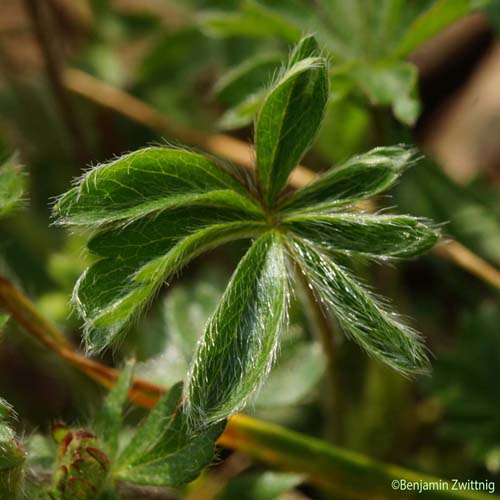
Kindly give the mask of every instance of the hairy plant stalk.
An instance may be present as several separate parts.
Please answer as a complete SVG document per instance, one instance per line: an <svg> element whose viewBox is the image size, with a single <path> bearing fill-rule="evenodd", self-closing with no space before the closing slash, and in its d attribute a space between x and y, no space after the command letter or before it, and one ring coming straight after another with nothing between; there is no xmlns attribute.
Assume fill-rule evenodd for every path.
<svg viewBox="0 0 500 500"><path fill-rule="evenodd" d="M426 499L454 499L487 500L491 495L469 492L465 493L449 490L425 492L420 493L413 491L404 492L392 489L391 482L396 480L445 482L439 479L427 476L398 467L375 461L369 458L263 421L241 414L234 414L229 420L226 429L217 442L220 446L239 451L255 459L284 470L294 471L304 474L305 480L318 487L348 500L383 498L392 498L401 500L413 498ZM4 278L0 277L0 307L8 311L17 322L46 347L65 359L78 369L105 387L112 387L119 376L119 371L88 359L75 352L62 333L40 314L30 300ZM140 406L150 409L154 407L160 396L166 389L140 379L135 378L128 397Z"/></svg>
<svg viewBox="0 0 500 500"><path fill-rule="evenodd" d="M179 126L169 120L147 103L80 70L74 69L66 69L63 74L63 84L70 91L124 116L156 132L174 137L181 141L201 148L235 162L247 168L254 168L254 153L249 144L225 134L204 134L194 130ZM449 243L437 245L433 251L439 256L451 261L468 272L500 290L500 270L472 252L458 242L453 241ZM300 188L312 182L317 177L316 173L303 166L297 166L292 172L289 179L289 185L293 188Z"/></svg>
<svg viewBox="0 0 500 500"><path fill-rule="evenodd" d="M331 440L337 444L341 444L343 437L343 410L341 388L341 383L339 379L337 357L337 351L335 343L335 337L332 325L304 275L300 269L296 269L296 274L299 278L306 303L307 312L310 319L311 326L320 341L327 359L327 395L326 400L327 418L326 427L327 435Z"/></svg>

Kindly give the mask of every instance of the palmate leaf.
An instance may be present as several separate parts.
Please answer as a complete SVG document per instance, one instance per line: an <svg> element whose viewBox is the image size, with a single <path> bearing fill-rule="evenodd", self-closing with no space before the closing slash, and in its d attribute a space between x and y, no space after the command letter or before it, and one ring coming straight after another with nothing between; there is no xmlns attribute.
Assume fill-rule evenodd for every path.
<svg viewBox="0 0 500 500"><path fill-rule="evenodd" d="M330 210L375 196L391 187L405 170L414 162L415 153L413 149L400 146L378 147L366 153L353 157L340 166L329 170L313 183L293 193L283 200L280 207L287 212L316 212Z"/></svg>
<svg viewBox="0 0 500 500"><path fill-rule="evenodd" d="M84 320L87 346L92 349L99 349L106 346L147 303L154 295L160 285L187 262L201 253L225 242L240 238L249 238L261 232L265 227L262 222L239 220L244 214L212 208L194 207L164 211L159 216L133 222L125 228L111 229L98 233L88 244L90 251L102 257L83 274L75 287L74 300Z"/></svg>
<svg viewBox="0 0 500 500"><path fill-rule="evenodd" d="M311 145L319 129L328 99L328 78L326 62L324 58L319 57L319 49L313 37L309 36L301 40L290 56L288 68L270 91L263 104L256 121L255 143L257 156L257 170L260 189L265 205L272 206L277 195L284 187L290 173Z"/></svg>
<svg viewBox="0 0 500 500"><path fill-rule="evenodd" d="M439 234L423 222L413 217L398 215L382 215L348 214L341 213L333 215L309 215L292 217L284 220L282 225L299 236L328 252L343 252L349 254L360 254L365 256L386 258L391 257L408 258L428 251L439 239Z"/></svg>
<svg viewBox="0 0 500 500"><path fill-rule="evenodd" d="M285 320L288 296L286 264L280 236L271 230L257 239L238 266L213 316L207 326L203 337L199 344L189 381L186 407L194 426L203 426L223 419L243 405L265 378L274 360L280 331Z"/></svg>
<svg viewBox="0 0 500 500"><path fill-rule="evenodd" d="M306 241L292 238L289 242L289 248L301 271L313 288L317 297L334 315L346 334L356 342L370 355L378 359L404 374L425 372L428 365L427 355L420 338L415 331L402 323L394 313L346 270L336 263L327 255Z"/></svg>
<svg viewBox="0 0 500 500"><path fill-rule="evenodd" d="M214 452L214 443L223 430L224 422L213 425L207 426L201 431L193 433L182 410L182 383L178 383L172 387L167 394L163 396L134 435L128 444L118 457L113 473L114 478L138 484L161 486L174 486L191 481L197 477L201 470L205 466L212 460Z"/></svg>
<svg viewBox="0 0 500 500"><path fill-rule="evenodd" d="M88 349L101 349L110 343L148 302L162 283L187 262L204 251L229 240L254 236L263 230L263 214L238 182L218 166L199 155L183 151L159 148L149 148L93 170L82 179L79 184L60 199L55 208L65 224L84 224L102 227L88 243L89 251L101 258L81 275L74 291L74 301L85 322L85 338Z"/></svg>
<svg viewBox="0 0 500 500"><path fill-rule="evenodd" d="M260 199L254 198L249 189L213 162L194 153L164 148L149 148L93 170L55 205L63 223L92 226L97 230L87 245L98 260L80 277L73 298L84 320L87 346L94 349L104 348L152 298L163 282L195 256L219 244L239 238L256 238L237 268L199 342L190 371L186 397L172 419L175 432L166 441L141 456L132 480L163 485L161 473L174 473L179 462L168 457L197 443L193 436L200 437L200 447L206 451L212 426L242 407L267 376L277 350L280 330L287 316L289 269L286 248L347 332L370 353L404 373L424 369L427 358L418 338L347 272L332 260L336 252L349 252L378 257L406 257L422 252L434 243L437 235L418 220L402 216L370 216L345 212L353 202L373 196L390 187L413 158L413 151L402 147L379 148L351 160L310 185L285 198L278 198L290 173L310 145L320 125L329 92L325 58L320 57L314 37L304 37L291 54L286 69L267 95L256 124L257 171ZM173 415L173 402L169 400L166 412ZM122 474L132 474L127 466Z"/></svg>

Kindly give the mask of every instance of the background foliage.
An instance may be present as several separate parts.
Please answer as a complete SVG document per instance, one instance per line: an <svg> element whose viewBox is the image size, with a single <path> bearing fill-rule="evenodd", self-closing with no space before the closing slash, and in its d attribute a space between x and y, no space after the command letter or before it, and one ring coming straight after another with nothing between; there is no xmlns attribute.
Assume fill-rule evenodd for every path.
<svg viewBox="0 0 500 500"><path fill-rule="evenodd" d="M37 482L50 477L54 495L64 495L67 479L58 473L70 455L61 454L61 442L73 436L71 453L94 447L112 459L114 477L121 480L114 494L119 498L139 498L145 493L163 498L353 498L392 497L387 479L378 484L368 462L356 469L356 484L335 457L323 467L341 488L333 493L308 480L307 460L294 455L286 439L253 428L254 451L218 449L216 462L193 483L177 486L196 477L198 468L212 460L212 441L221 433L220 423L196 432L178 409L182 389L197 343L249 244L220 232L209 236L228 244L197 254L181 273L173 256L167 286L154 279L134 289L138 307L149 303L148 313L138 318L134 308L104 310L112 296L128 293L127 271L150 262L151 266L172 247L182 253L188 210L198 204L197 225L204 232L214 220L243 236L261 232L260 209L213 157L239 154L223 134L251 143L256 120L256 154L265 206L270 206L298 161L318 172L340 172L347 160L372 148L408 143L426 154L396 182L399 173L385 171L384 194L347 176L351 190L375 197L366 208L372 212L397 205L399 213L433 220L446 238L458 242L480 259L479 267L442 252L443 246L422 257L394 263L374 262L373 253L387 255L390 228L356 227L347 218L338 232L328 230L332 213L309 225L310 206L326 210L325 193L334 193L327 179L279 203L290 214L286 229L319 245L357 243L357 255L325 255L297 240L288 250L301 255L326 304L337 312L338 322L299 304L312 302L297 273L288 283L295 291L290 299L287 328L278 351L269 339L276 362L261 390L245 407L246 414L371 457L437 477L491 480L500 488L500 405L496 388L498 357L500 234L498 119L500 108L497 94L486 122L493 147L476 142L474 105L462 112L478 160L467 179L432 146L447 134L443 121L470 87L479 103L489 97L474 86L477 73L494 80L483 64L496 65L498 2L455 0L317 0L288 0L78 1L6 1L0 32L0 151L0 272L33 300L38 312L62 330L67 341L94 347L98 361L121 369L134 357L134 374L171 389L144 422L145 412L125 403L131 366L106 400L105 391L78 370L34 341L4 307L0 314L0 396L0 442L0 499L15 495L26 459L30 478L23 490L35 499ZM392 304L419 331L432 355L430 376L407 379L366 354L341 334L343 313L354 314L362 300L351 275L390 299ZM186 144L192 151L170 153L175 162L165 161L165 169L197 165L188 175L177 173L175 218L150 214L165 204L161 174L134 178L144 190L139 198L111 190L87 172L88 200L76 196L78 187L56 200L88 166L116 160L145 170L144 157L165 145ZM289 91L297 99L286 120L302 106L309 109L302 134L280 140L282 149L270 154L273 136L259 137L259 130L275 130L276 108L258 112L271 88L277 89L275 107ZM222 391L201 382L191 397L217 422L252 392L225 384L231 404L218 414L212 407ZM317 61L308 61L315 99L298 96L296 76L280 69L289 56L294 63L312 56L328 59L327 82ZM408 358L423 366L425 353L410 346L404 360L383 349L377 354L404 371ZM304 33L315 32L320 53L290 53ZM79 292L88 301L75 312L69 300L78 277L91 264L94 274L79 283ZM408 219L389 221L402 246L392 252L412 253L407 244ZM98 453L85 456L95 482L110 466ZM169 242L150 251L143 243L154 240L155 223L169 228ZM265 358L243 368L255 384L266 364ZM287 457L285 471L277 471L269 457L275 449ZM135 256L129 252L133 231L145 238ZM321 343L321 329L334 333L331 353ZM253 271L267 263L256 253L245 258ZM50 211L55 205L71 230L55 224ZM366 332L362 317L356 319L362 328L350 333L363 346ZM337 297L351 286L353 303L338 304ZM223 371L216 356L208 354L213 375ZM247 170L238 167L237 176L253 189ZM275 311L283 298L277 295L267 307ZM100 231L92 236L83 226L91 224ZM119 339L112 349L102 350L114 336ZM123 95L136 96L141 101L123 101ZM213 173L208 183L199 170ZM276 177L275 164L287 167ZM196 453L185 447L197 441ZM149 203L140 203L145 191Z"/></svg>

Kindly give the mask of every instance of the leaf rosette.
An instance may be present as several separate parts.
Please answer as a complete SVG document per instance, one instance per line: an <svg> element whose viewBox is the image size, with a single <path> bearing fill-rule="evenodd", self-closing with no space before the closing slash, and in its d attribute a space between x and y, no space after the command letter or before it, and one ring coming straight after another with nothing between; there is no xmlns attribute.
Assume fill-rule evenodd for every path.
<svg viewBox="0 0 500 500"><path fill-rule="evenodd" d="M257 168L253 182L245 183L234 172L197 153L168 148L146 148L89 171L54 207L63 224L91 226L95 231L87 246L97 259L78 281L73 298L85 322L85 341L90 350L107 347L146 306L161 286L193 258L230 240L247 239L252 243L237 267L196 348L184 397L180 386L176 386L176 398L164 400L169 415L175 402L180 406L170 424L188 427L191 439L174 445L175 437L165 439L175 450L190 446L199 438L205 444L221 430L215 426L243 406L262 383L274 360L285 325L294 269L302 273L323 308L335 316L347 335L372 356L405 374L424 372L429 362L420 336L343 266L346 256L385 260L413 257L430 249L440 236L427 221L404 215L365 214L355 204L379 194L393 186L407 167L415 163L415 151L402 146L376 148L327 171L313 183L292 193L285 189L289 175L313 143L321 125L329 97L328 65L313 37L307 36L298 43L280 74L266 94L256 120L255 143ZM156 452L151 451L147 465L137 463L133 474L136 481L152 481ZM135 463L129 456L126 463Z"/></svg>

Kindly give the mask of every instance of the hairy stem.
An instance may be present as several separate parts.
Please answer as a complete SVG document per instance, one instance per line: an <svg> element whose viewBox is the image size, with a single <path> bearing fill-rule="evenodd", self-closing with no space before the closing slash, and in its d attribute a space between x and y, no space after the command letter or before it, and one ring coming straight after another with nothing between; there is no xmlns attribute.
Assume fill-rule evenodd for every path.
<svg viewBox="0 0 500 500"><path fill-rule="evenodd" d="M404 492L392 488L392 480L435 482L443 485L445 481L373 460L369 458L277 426L240 414L235 414L229 419L227 427L217 444L238 451L267 464L282 469L301 473L308 482L347 500L382 498L403 500L413 498L424 499L448 499L491 500L492 495L468 492L466 494L452 489L419 493L415 490ZM120 371L88 359L73 350L60 331L38 313L33 304L7 280L0 276L0 307L8 311L16 321L45 346L105 387L112 387ZM135 377L129 396L132 401L145 408L152 408L166 389Z"/></svg>
<svg viewBox="0 0 500 500"><path fill-rule="evenodd" d="M339 378L335 338L332 326L321 304L315 295L313 290L301 270L297 268L296 273L301 283L305 298L308 313L314 332L320 341L327 359L327 390L328 392L326 400L327 412L327 435L331 440L337 444L342 444L343 428L343 417L341 389L341 384Z"/></svg>

